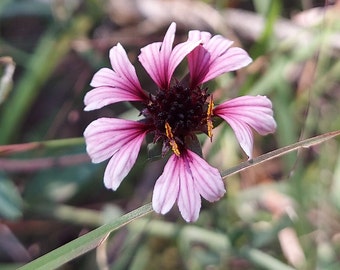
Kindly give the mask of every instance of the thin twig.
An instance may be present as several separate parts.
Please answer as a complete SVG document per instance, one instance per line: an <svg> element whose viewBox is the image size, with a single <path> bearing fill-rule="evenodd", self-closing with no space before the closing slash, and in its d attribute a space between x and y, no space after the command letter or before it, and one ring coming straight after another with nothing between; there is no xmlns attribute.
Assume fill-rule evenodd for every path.
<svg viewBox="0 0 340 270"><path fill-rule="evenodd" d="M71 166L90 162L90 159L87 154L76 154L74 155L70 155L55 157L50 157L31 159L24 160L14 159L0 158L0 171L13 172L32 172L43 169Z"/></svg>

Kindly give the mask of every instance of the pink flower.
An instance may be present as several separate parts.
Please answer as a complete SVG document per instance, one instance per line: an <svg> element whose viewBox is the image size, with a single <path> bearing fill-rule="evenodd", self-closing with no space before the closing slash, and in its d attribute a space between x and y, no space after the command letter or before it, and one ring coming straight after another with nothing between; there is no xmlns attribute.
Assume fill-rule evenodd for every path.
<svg viewBox="0 0 340 270"><path fill-rule="evenodd" d="M163 172L156 182L153 194L152 203L155 211L162 214L168 213L176 201L183 218L188 222L197 221L201 205L201 197L211 202L219 200L226 191L220 173L203 159L197 145L196 133L205 133L212 139L213 120L217 117L224 119L233 129L242 148L250 159L253 146L253 129L262 135L274 132L276 127L270 100L263 96L244 96L227 101L215 107L212 98L202 84L224 73L242 68L250 63L251 59L243 49L231 46L232 42L218 35L212 37L209 32L190 31L188 40L173 47L176 25L172 22L162 42L156 42L142 48L139 60L158 88L155 94L149 93L143 89L123 47L119 43L110 50L110 57L112 69L106 68L101 69L94 75L91 85L94 89L87 93L84 99L85 110L94 110L113 103L124 101L132 101L141 103L143 120L135 121L112 118L101 118L94 121L87 127L84 133L88 153L95 164L110 159L104 174L104 183L107 188L116 190L136 161L141 146L147 133L154 134L154 143L163 143L162 156L171 153ZM184 59L188 59L189 79L178 80L173 77L174 70Z"/></svg>

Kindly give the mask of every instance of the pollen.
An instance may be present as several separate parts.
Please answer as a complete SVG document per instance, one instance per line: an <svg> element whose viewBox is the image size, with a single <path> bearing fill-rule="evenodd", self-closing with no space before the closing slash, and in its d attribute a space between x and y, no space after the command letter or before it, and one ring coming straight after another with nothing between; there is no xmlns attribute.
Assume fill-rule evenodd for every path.
<svg viewBox="0 0 340 270"><path fill-rule="evenodd" d="M212 96L211 96L208 104L207 115L207 130L208 136L212 141L212 136L213 136L212 132L213 126L212 118L213 110L214 105Z"/></svg>
<svg viewBox="0 0 340 270"><path fill-rule="evenodd" d="M179 157L180 156L180 152L177 144L174 138L171 127L167 121L165 124L166 135L169 140L169 143L175 155Z"/></svg>

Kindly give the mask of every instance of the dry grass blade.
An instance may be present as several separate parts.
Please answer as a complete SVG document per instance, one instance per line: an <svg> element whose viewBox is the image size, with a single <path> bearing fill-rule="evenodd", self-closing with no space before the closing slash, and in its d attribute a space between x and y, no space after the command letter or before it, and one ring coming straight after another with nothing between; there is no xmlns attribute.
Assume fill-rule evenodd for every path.
<svg viewBox="0 0 340 270"><path fill-rule="evenodd" d="M278 149L262 155L253 159L243 162L236 166L222 172L221 174L223 178L240 172L244 170L254 166L270 160L284 155L302 148L308 148L312 146L317 145L330 139L340 135L340 130L327 133L301 141L285 147Z"/></svg>
<svg viewBox="0 0 340 270"><path fill-rule="evenodd" d="M0 158L0 170L7 172L33 172L38 170L52 168L61 167L72 166L85 163L90 163L90 157L86 154L75 154L71 155L67 155L58 157L49 157L30 159L26 160L14 159L5 159Z"/></svg>

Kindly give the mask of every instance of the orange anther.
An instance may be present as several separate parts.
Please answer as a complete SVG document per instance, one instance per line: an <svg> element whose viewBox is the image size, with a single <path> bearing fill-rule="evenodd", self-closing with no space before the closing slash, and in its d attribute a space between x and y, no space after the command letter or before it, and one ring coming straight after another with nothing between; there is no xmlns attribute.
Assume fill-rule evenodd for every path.
<svg viewBox="0 0 340 270"><path fill-rule="evenodd" d="M212 139L213 133L212 135L213 124L212 120L213 110L214 105L212 96L211 95L209 102L207 112L207 128L208 136L212 141Z"/></svg>
<svg viewBox="0 0 340 270"><path fill-rule="evenodd" d="M174 138L171 127L166 121L165 125L166 135L169 140L169 143L175 155L180 156L180 152L177 144Z"/></svg>

